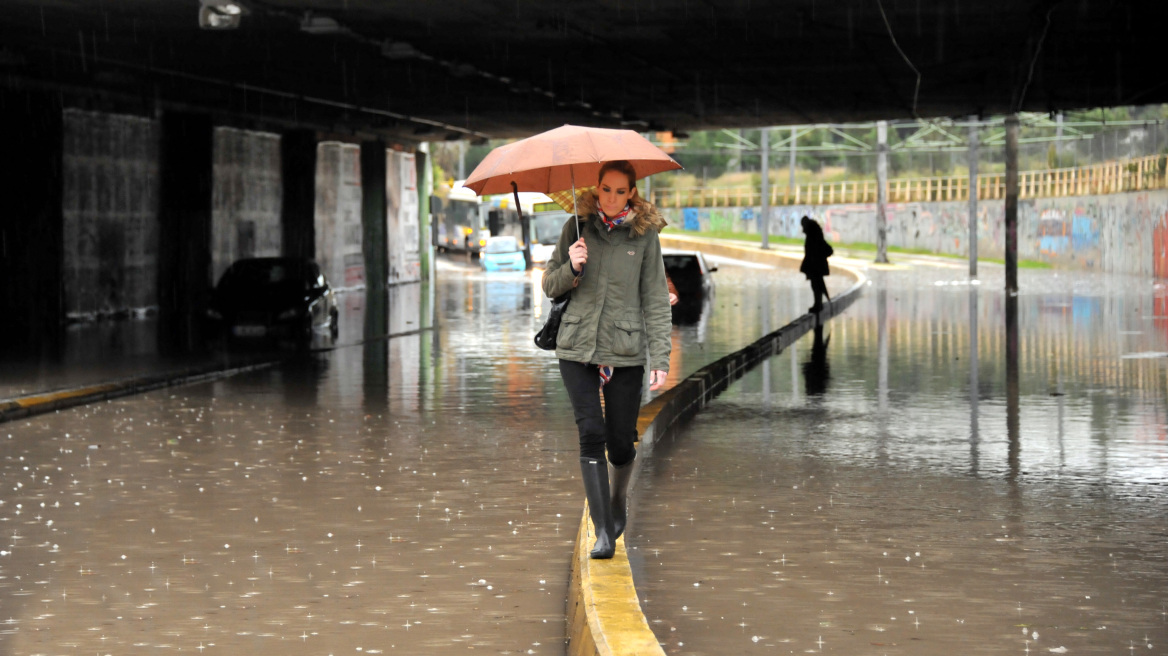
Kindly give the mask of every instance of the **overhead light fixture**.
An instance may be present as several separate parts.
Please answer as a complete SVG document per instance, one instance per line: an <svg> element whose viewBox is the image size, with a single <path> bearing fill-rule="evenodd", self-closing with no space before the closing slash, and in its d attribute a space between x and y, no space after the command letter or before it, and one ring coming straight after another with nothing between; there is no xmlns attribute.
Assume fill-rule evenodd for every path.
<svg viewBox="0 0 1168 656"><path fill-rule="evenodd" d="M200 6L198 18L200 28L211 30L225 30L238 28L241 21L242 16L248 12L245 6L237 0L200 0Z"/></svg>
<svg viewBox="0 0 1168 656"><path fill-rule="evenodd" d="M340 34L349 31L332 17L315 15L311 12L306 12L301 20L300 27L301 31L316 35Z"/></svg>

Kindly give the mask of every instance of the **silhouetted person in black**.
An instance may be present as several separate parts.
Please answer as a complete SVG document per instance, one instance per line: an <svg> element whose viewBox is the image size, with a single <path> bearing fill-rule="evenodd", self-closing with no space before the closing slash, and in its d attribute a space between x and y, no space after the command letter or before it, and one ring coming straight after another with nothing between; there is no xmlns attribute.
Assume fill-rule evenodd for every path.
<svg viewBox="0 0 1168 656"><path fill-rule="evenodd" d="M807 216L801 218L802 229L806 236L805 241L805 255L800 268L810 282L814 296L814 305L808 310L813 313L822 310L822 298L826 298L830 303L830 298L823 278L830 275L827 259L833 254L833 249L826 241L819 224Z"/></svg>
<svg viewBox="0 0 1168 656"><path fill-rule="evenodd" d="M813 342L809 359L801 365L805 381L806 395L811 396L818 396L824 394L827 390L830 373L827 357L827 348L830 341L830 335L824 340L823 325L816 325L813 331Z"/></svg>

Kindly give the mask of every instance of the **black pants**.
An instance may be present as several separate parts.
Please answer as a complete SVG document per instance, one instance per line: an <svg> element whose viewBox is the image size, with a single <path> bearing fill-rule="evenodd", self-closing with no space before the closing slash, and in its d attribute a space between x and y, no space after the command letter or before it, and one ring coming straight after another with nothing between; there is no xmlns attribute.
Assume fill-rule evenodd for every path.
<svg viewBox="0 0 1168 656"><path fill-rule="evenodd" d="M635 455L634 443L637 437L636 425L639 412L644 370L643 366L615 367L611 378L603 388L604 408L600 407L599 366L560 359L559 366L562 378L572 404L578 429L581 457L604 459L606 446L610 461L616 467L628 463Z"/></svg>

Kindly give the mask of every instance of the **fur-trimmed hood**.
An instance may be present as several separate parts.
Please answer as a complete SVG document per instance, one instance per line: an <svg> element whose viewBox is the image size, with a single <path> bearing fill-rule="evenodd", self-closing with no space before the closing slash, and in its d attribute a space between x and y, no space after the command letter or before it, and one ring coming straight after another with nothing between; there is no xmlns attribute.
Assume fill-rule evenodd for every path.
<svg viewBox="0 0 1168 656"><path fill-rule="evenodd" d="M627 225L634 236L641 236L651 228L660 232L668 223L654 205L643 199L634 206L632 211L633 219L625 221L622 225ZM598 218L598 199L593 190L586 190L579 193L577 199L577 209L582 221L586 221L592 218Z"/></svg>

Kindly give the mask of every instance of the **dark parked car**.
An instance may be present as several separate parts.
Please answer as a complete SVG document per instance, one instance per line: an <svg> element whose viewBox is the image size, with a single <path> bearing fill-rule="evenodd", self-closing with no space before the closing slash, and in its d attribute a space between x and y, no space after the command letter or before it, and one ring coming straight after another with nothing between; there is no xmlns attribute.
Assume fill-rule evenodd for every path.
<svg viewBox="0 0 1168 656"><path fill-rule="evenodd" d="M224 273L216 287L206 313L212 335L228 339L254 339L291 340L302 346L308 346L314 331L328 329L335 340L338 332L338 307L334 293L316 262L306 258L250 258L236 261Z"/></svg>
<svg viewBox="0 0 1168 656"><path fill-rule="evenodd" d="M694 324L700 319L705 308L711 305L710 300L713 296L714 284L711 274L718 268L708 264L701 252L689 251L663 250L664 269L677 290L679 301L672 308L672 319L675 324Z"/></svg>

